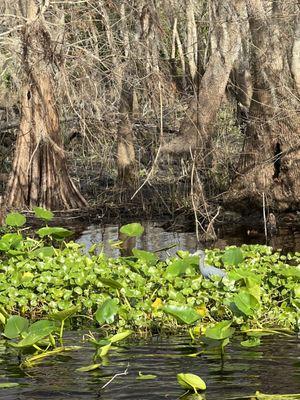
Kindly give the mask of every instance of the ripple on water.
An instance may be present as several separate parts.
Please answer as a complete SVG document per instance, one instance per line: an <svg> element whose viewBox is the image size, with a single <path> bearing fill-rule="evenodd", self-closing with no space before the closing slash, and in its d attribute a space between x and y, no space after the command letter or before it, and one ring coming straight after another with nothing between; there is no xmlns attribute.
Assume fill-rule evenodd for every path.
<svg viewBox="0 0 300 400"><path fill-rule="evenodd" d="M242 348L237 340L228 345L223 363L216 351L210 350L196 358L187 356L202 349L191 343L188 337L175 337L163 338L155 337L149 340L130 343L116 351L112 351L101 369L86 373L75 372L76 368L92 363L93 349L86 344L83 350L64 356L58 356L24 372L17 367L17 358L4 354L0 367L0 374L11 382L18 382L21 386L0 392L0 399L13 400L41 400L45 399L62 400L68 399L77 400L95 399L108 400L124 399L141 400L177 399L184 393L177 383L176 374L182 372L188 372L200 375L207 383L206 400L228 399L232 397L241 398L246 395L251 395L257 390L268 393L300 393L300 370L299 366L300 354L299 340L295 338L277 337L265 337L261 347L253 349ZM144 381L135 379L140 371L144 374L156 374L158 379ZM104 390L100 389L116 374L122 374L128 366L128 374L117 376ZM69 335L69 340L78 345L79 333Z"/></svg>

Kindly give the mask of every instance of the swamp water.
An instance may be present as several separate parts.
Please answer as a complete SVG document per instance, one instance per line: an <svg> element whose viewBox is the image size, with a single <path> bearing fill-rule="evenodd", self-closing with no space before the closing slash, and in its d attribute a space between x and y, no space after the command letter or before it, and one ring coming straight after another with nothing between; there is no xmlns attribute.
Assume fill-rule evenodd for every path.
<svg viewBox="0 0 300 400"><path fill-rule="evenodd" d="M133 342L112 351L101 369L86 373L76 371L76 369L91 363L93 348L89 345L85 344L83 349L45 360L40 364L22 371L18 366L18 359L7 352L2 353L0 369L1 381L16 382L20 386L1 390L0 398L8 400L40 400L47 399L64 400L68 399L79 400L91 399L113 400L118 399L137 400L178 399L184 392L177 383L176 374L183 372L195 373L205 380L207 387L204 396L206 400L242 399L253 394L258 390L264 393L300 393L300 341L295 337L264 337L260 347L244 349L235 338L227 347L223 364L216 350L209 350L195 358L188 356L204 349L192 343L189 337L175 337L163 338L154 336L150 339ZM79 331L65 336L69 344L78 344L82 337ZM144 374L155 374L158 378L151 380L136 380L140 370ZM123 373L127 368L127 375L118 376L102 390L101 389L114 375Z"/></svg>
<svg viewBox="0 0 300 400"><path fill-rule="evenodd" d="M259 391L263 393L277 394L300 393L300 340L296 337L270 336L262 338L262 345L255 348L242 348L239 339L235 337L225 350L225 356L222 362L218 351L204 348L192 343L189 337L155 337L137 341L128 341L116 350L112 350L100 369L89 372L79 372L75 369L91 364L95 349L88 343L82 343L82 338L85 332L77 331L66 334L65 345L84 345L81 350L49 358L31 368L20 370L18 357L11 351L0 346L0 383L15 383L19 386L0 389L0 399L15 400L39 400L48 399L61 400L70 399L74 400L95 399L109 400L122 399L140 400L145 399L179 399L185 391L177 384L176 373L193 373L199 375L207 383L207 389L203 395L206 400L223 399L242 399ZM194 252L198 246L194 233L178 233L166 232L154 223L144 223L145 233L137 242L137 248L154 251L176 245L168 250L158 253L163 258L174 255L178 249ZM111 241L118 240L118 226L107 226L102 228L92 226L83 231L78 239L78 243L85 243L87 248L96 243L101 243L105 253L110 256L119 256L119 250L111 247ZM137 380L140 371L143 374L155 374L158 378L151 380ZM222 244L240 244L238 240L231 238ZM195 357L189 356L203 350L205 352ZM106 387L102 389L114 376L116 376Z"/></svg>

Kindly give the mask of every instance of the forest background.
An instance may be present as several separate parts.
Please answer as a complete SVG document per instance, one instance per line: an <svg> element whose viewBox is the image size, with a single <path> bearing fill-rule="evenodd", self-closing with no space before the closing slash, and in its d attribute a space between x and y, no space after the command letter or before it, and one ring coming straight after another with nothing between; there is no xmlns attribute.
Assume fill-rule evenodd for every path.
<svg viewBox="0 0 300 400"><path fill-rule="evenodd" d="M300 85L300 6L298 0L64 0L0 0L0 167L2 187L2 205L4 209L29 209L37 205L54 210L93 209L125 211L131 215L190 215L201 229L208 234L214 234L214 222L224 210L232 209L246 215L262 208L270 215L298 210L300 199L300 118L299 107Z"/></svg>

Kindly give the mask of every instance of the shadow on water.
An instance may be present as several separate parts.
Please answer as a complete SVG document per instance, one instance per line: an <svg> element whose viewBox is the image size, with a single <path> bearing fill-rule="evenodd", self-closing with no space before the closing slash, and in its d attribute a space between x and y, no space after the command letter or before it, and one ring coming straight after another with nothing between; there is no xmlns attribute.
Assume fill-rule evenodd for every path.
<svg viewBox="0 0 300 400"><path fill-rule="evenodd" d="M242 347L236 340L226 348L225 360L223 366L216 352L210 351L197 357L188 357L188 355L199 351L199 347L190 343L188 337L174 337L168 338L154 337L148 340L136 342L112 352L105 366L90 373L75 372L77 368L91 363L93 349L87 344L82 351L51 359L25 371L20 370L17 365L17 359L6 353L1 355L0 373L7 381L20 383L18 387L0 390L0 398L8 400L41 400L46 399L65 400L70 398L74 400L97 399L107 400L126 399L138 400L177 399L185 392L177 385L176 374L183 372L196 373L207 382L206 400L228 399L233 398L239 399L253 394L258 390L264 393L300 393L300 344L296 337L292 338L266 337L260 347L248 349ZM156 380L136 381L139 371L145 374L157 374ZM69 334L68 342L77 344L80 339L80 332ZM116 377L104 390L100 389L116 374L123 373L128 366L128 374Z"/></svg>

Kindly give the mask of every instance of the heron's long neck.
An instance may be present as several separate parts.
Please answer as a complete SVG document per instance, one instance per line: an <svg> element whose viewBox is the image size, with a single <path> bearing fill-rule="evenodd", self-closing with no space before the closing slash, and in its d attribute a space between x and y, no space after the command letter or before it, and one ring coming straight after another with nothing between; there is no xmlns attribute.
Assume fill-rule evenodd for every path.
<svg viewBox="0 0 300 400"><path fill-rule="evenodd" d="M200 270L204 268L205 266L205 253L201 253L199 256L199 266Z"/></svg>

